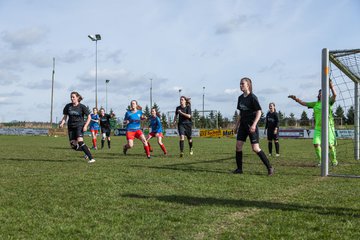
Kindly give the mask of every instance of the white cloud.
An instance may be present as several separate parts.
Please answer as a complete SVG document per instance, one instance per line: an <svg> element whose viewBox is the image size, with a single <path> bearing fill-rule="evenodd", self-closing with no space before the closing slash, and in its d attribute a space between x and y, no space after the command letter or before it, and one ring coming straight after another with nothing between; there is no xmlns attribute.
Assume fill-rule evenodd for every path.
<svg viewBox="0 0 360 240"><path fill-rule="evenodd" d="M1 35L2 35L2 37L3 41L7 42L13 49L19 49L27 47L33 45L40 44L44 39L48 32L45 28L37 27L33 27L29 28L25 28L15 31L3 31Z"/></svg>

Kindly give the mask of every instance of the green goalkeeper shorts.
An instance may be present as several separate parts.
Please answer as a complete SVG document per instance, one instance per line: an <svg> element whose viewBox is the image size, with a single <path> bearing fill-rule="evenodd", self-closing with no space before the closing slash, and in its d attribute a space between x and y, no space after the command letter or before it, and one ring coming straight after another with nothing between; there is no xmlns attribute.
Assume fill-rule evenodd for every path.
<svg viewBox="0 0 360 240"><path fill-rule="evenodd" d="M334 129L329 129L329 145L331 146L335 146L336 144L336 138ZM313 144L319 144L320 146L321 142L321 130L316 130L315 128L314 133L313 140Z"/></svg>

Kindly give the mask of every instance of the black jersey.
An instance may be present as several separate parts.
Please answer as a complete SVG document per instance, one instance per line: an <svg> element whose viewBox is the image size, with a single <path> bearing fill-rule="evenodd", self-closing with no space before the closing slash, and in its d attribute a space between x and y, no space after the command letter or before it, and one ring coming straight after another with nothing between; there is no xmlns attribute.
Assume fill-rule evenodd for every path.
<svg viewBox="0 0 360 240"><path fill-rule="evenodd" d="M90 113L90 111L85 105L81 104L81 103L76 106L73 106L73 104L71 102L64 107L63 112L64 115L68 115L69 116L68 123L68 127L70 128L82 126L84 125L84 116L88 116Z"/></svg>
<svg viewBox="0 0 360 240"><path fill-rule="evenodd" d="M266 122L265 129L268 129L272 131L276 129L274 128L279 128L279 120L277 112L274 112L272 113L269 111L266 116Z"/></svg>
<svg viewBox="0 0 360 240"><path fill-rule="evenodd" d="M175 117L176 119L178 114L179 116L178 124L181 124L192 123L192 122L191 118L188 118L178 113L178 110L180 110L184 113L192 115L191 114L191 107L192 106L188 105L184 107L181 107L181 105L177 107L175 111Z"/></svg>
<svg viewBox="0 0 360 240"><path fill-rule="evenodd" d="M250 123L250 124L255 120L256 116L256 112L259 110L261 110L261 107L257 98L254 94L250 93L249 95L245 97L244 94L240 95L238 99L237 109L240 110L240 116L241 120L240 121L244 123Z"/></svg>
<svg viewBox="0 0 360 240"><path fill-rule="evenodd" d="M99 115L100 121L100 125L103 130L103 128L110 129L110 122L111 116L109 114L105 114L104 116Z"/></svg>

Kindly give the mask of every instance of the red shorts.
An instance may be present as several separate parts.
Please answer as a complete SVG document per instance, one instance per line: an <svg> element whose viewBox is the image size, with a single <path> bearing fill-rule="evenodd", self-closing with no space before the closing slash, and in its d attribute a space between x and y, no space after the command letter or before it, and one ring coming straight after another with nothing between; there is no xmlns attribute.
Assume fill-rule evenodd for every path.
<svg viewBox="0 0 360 240"><path fill-rule="evenodd" d="M163 138L163 133L162 132L156 133L157 132L153 132L149 133L149 136L154 137L159 137Z"/></svg>
<svg viewBox="0 0 360 240"><path fill-rule="evenodd" d="M96 136L98 134L98 130L90 130L92 134L93 132Z"/></svg>
<svg viewBox="0 0 360 240"><path fill-rule="evenodd" d="M143 132L141 130L138 130L134 131L127 131L126 134L126 139L129 140L133 140L135 138L139 139L142 134L143 136Z"/></svg>

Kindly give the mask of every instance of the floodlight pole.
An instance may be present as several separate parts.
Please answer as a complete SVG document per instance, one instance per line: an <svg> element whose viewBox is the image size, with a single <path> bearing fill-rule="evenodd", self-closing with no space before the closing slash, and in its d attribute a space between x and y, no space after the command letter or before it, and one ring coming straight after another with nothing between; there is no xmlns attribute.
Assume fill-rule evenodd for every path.
<svg viewBox="0 0 360 240"><path fill-rule="evenodd" d="M98 93L97 88L97 43L100 39L101 41L101 35L99 34L95 34L95 36L89 35L87 36L93 41L95 41L95 106L97 109L98 105L98 96L97 91Z"/></svg>
<svg viewBox="0 0 360 240"><path fill-rule="evenodd" d="M202 105L203 119L204 117L204 103L205 91L204 93L205 90L205 86L203 86L203 92L202 101Z"/></svg>
<svg viewBox="0 0 360 240"><path fill-rule="evenodd" d="M152 108L152 78L150 78L150 112Z"/></svg>
<svg viewBox="0 0 360 240"><path fill-rule="evenodd" d="M51 105L50 120L50 128L52 128L53 120L53 99L54 87L54 83L55 67L55 58L53 58L53 64L52 79L52 83L51 98Z"/></svg>
<svg viewBox="0 0 360 240"><path fill-rule="evenodd" d="M95 42L96 47L95 52L95 106L97 109L98 105L98 101L97 88L97 39Z"/></svg>
<svg viewBox="0 0 360 240"><path fill-rule="evenodd" d="M329 141L328 142L329 136L328 132L329 130L329 51L326 47L322 51L322 60L321 77L322 75L321 82L322 95L321 98L322 110L321 145L321 176L324 177L328 175Z"/></svg>
<svg viewBox="0 0 360 240"><path fill-rule="evenodd" d="M111 81L109 80L105 80L106 86L106 112L108 112L108 83Z"/></svg>

